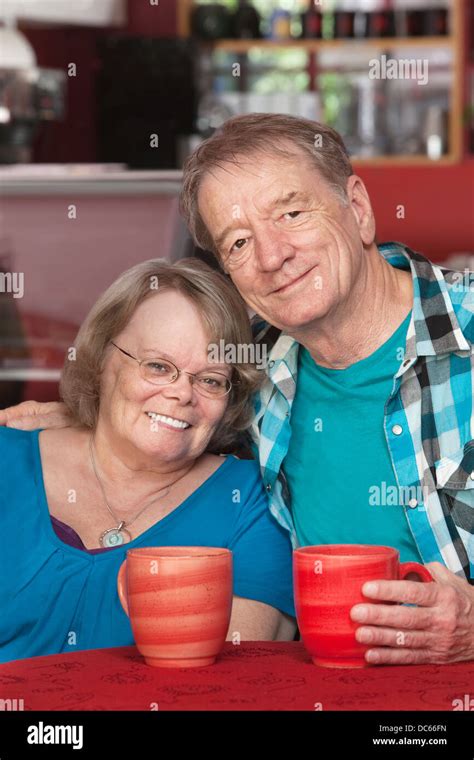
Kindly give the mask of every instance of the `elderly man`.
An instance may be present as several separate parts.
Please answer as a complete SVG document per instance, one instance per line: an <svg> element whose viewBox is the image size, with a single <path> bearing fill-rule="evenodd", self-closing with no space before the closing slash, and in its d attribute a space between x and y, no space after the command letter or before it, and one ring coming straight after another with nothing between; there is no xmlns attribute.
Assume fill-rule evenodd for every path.
<svg viewBox="0 0 474 760"><path fill-rule="evenodd" d="M474 416L472 405L473 370L474 296L469 287L459 287L459 275L438 267L400 243L375 244L375 219L364 183L354 174L342 140L335 131L319 123L283 115L253 114L231 119L191 155L184 170L182 209L195 243L213 252L255 314L256 339L268 349L267 379L259 395L252 429L272 514L291 533L293 544L356 543L391 545L399 549L402 561L413 559L427 564L435 582L426 585L413 581L375 581L362 587L365 596L378 602L356 605L351 612L359 641L369 645L367 662L384 664L443 663L474 658Z"/></svg>

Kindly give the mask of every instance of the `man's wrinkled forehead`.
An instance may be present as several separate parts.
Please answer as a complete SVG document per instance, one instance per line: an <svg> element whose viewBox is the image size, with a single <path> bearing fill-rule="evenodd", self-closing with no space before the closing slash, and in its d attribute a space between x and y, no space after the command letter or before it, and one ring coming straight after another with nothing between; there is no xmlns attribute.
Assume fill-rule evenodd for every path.
<svg viewBox="0 0 474 760"><path fill-rule="evenodd" d="M300 151L284 156L261 153L250 156L246 155L234 162L223 163L207 170L202 180L198 193L198 205L201 213L212 210L221 213L226 208L231 212L234 206L244 201L253 205L263 212L276 206L280 202L295 200L308 201L318 196L318 188L328 185L314 164L310 163L309 158Z"/></svg>
<svg viewBox="0 0 474 760"><path fill-rule="evenodd" d="M244 188L259 188L264 183L268 182L268 177L282 173L282 161L276 163L273 157L262 156L251 158L245 156L241 158L237 157L235 161L223 162L208 168L201 181L198 197L198 202L203 196L207 202L212 201L214 197L225 198L229 199L231 192L233 195Z"/></svg>

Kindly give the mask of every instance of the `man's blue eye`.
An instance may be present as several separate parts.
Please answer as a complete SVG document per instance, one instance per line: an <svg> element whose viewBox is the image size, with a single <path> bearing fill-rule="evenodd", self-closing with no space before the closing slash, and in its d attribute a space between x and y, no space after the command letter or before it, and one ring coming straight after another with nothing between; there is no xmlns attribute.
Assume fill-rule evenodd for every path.
<svg viewBox="0 0 474 760"><path fill-rule="evenodd" d="M289 212L286 212L285 216L286 215L291 216L291 218L297 218L297 216L302 212L300 211L293 211Z"/></svg>
<svg viewBox="0 0 474 760"><path fill-rule="evenodd" d="M232 250L235 248L237 248L237 250L240 250L242 246L240 245L239 244L239 243L244 244L246 241L246 239L238 239L233 245L231 249Z"/></svg>

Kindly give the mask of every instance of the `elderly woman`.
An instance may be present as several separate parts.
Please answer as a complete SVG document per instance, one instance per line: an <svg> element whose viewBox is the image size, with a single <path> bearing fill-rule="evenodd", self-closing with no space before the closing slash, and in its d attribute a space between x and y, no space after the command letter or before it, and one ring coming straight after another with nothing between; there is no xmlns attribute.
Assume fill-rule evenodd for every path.
<svg viewBox="0 0 474 760"><path fill-rule="evenodd" d="M209 343L248 344L252 339L245 304L223 276L195 260L183 260L174 265L154 259L129 269L100 297L83 324L63 370L60 391L74 422L73 426L32 432L0 427L0 505L3 525L0 536L0 661L61 652L133 644L132 631L116 592L116 575L128 548L173 545L204 545L231 548L234 562L234 598L228 638L238 631L242 639L292 639L294 634L290 541L270 513L256 462L218 455L232 449L239 431L246 427L251 411L251 393L259 384L259 372L251 366L209 362Z"/></svg>

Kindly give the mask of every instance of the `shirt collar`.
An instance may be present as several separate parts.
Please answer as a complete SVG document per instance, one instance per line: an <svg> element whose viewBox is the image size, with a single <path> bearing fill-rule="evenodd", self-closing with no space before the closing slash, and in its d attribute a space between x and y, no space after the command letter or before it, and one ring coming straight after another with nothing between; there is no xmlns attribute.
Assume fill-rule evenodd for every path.
<svg viewBox="0 0 474 760"><path fill-rule="evenodd" d="M448 287L441 268L420 254L397 242L379 244L379 252L394 267L406 269L410 268L413 282L413 313L407 336L406 359L422 356L438 355L458 351L470 351L470 346L461 329L451 300Z"/></svg>

